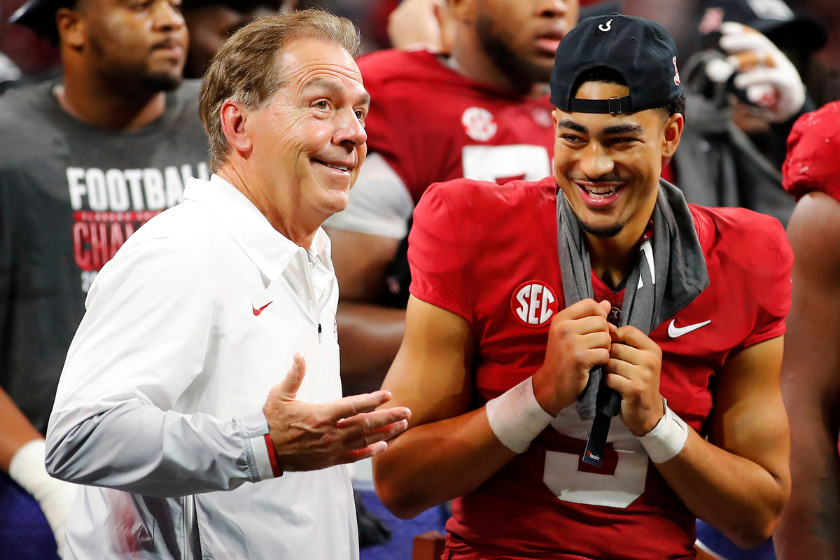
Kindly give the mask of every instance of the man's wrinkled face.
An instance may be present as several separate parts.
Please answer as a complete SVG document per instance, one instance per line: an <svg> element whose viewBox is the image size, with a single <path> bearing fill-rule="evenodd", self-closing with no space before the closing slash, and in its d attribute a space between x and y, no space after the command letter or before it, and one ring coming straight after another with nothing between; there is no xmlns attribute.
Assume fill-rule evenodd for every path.
<svg viewBox="0 0 840 560"><path fill-rule="evenodd" d="M299 39L286 48L278 62L283 69L284 83L263 107L253 112L247 120L246 128L253 145L249 163L258 171L266 194L277 208L287 206L282 199L297 199L296 207L311 209L327 215L341 211L346 207L350 189L357 177L367 150L364 123L369 107L369 96L363 86L361 73L352 57L341 46L313 39Z"/></svg>
<svg viewBox="0 0 840 560"><path fill-rule="evenodd" d="M152 91L166 91L175 89L181 82L188 43L188 32L180 11L181 0L85 0L77 6L84 18L89 48L88 61L101 72L116 81L128 84L135 84Z"/></svg>
<svg viewBox="0 0 840 560"><path fill-rule="evenodd" d="M633 225L632 231L643 231L653 211L656 199L663 158L672 156L678 142L683 118L677 115L666 118L663 111L655 109L619 115L603 114L568 113L556 108L554 115L556 129L555 152L555 178L578 218L584 231L596 237L612 237L618 235L629 225ZM579 89L575 97L585 99L605 99L628 96L628 86L596 82L586 82Z"/></svg>
<svg viewBox="0 0 840 560"><path fill-rule="evenodd" d="M549 81L554 62L555 52L561 40L578 22L578 0L476 0L477 12L476 29L483 47L498 67L516 82L523 85Z"/></svg>

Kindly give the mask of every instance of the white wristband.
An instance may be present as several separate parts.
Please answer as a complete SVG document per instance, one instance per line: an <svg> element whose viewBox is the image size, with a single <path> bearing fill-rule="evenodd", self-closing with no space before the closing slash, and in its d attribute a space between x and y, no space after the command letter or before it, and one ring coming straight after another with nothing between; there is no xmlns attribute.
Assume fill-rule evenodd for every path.
<svg viewBox="0 0 840 560"><path fill-rule="evenodd" d="M535 397L532 378L528 378L501 395L487 402L485 409L490 427L499 440L507 447L518 454L527 450L532 440L544 430L554 418L542 408Z"/></svg>
<svg viewBox="0 0 840 560"><path fill-rule="evenodd" d="M676 457L683 449L687 441L689 433L689 426L667 406L667 402L663 398L665 411L663 416L653 430L639 439L653 463L664 463Z"/></svg>

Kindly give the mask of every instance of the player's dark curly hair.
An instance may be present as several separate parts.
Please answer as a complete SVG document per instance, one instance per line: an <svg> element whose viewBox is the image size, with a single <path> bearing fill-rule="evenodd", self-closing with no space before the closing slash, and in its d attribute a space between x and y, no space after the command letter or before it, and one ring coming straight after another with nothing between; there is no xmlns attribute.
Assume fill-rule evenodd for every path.
<svg viewBox="0 0 840 560"><path fill-rule="evenodd" d="M622 74L615 69L603 66L598 66L582 72L578 77L572 89L574 95L584 83L591 82L596 82L628 86ZM674 114L679 113L685 118L686 104L686 100L685 96L680 96L679 98L657 109L663 111L667 118Z"/></svg>

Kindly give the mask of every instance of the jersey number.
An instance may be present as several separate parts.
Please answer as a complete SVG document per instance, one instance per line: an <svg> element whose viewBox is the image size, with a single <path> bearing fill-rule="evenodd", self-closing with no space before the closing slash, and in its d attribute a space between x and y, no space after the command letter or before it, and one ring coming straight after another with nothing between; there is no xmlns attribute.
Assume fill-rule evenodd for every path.
<svg viewBox="0 0 840 560"><path fill-rule="evenodd" d="M581 454L552 451L546 452L543 482L562 501L580 504L625 508L638 498L644 492L648 466L648 456L641 444L616 417L611 428L610 438L612 442L605 451L605 466L611 463L615 467L609 474L582 471ZM585 441L578 440L581 451L585 446ZM562 434L565 430L555 424L555 428ZM583 435L568 433L568 436Z"/></svg>
<svg viewBox="0 0 840 560"><path fill-rule="evenodd" d="M463 147L462 160L464 178L475 180L495 182L502 184L510 180L522 179L530 181L537 181L551 175L551 169L548 151L543 146L528 145L477 146L473 145Z"/></svg>

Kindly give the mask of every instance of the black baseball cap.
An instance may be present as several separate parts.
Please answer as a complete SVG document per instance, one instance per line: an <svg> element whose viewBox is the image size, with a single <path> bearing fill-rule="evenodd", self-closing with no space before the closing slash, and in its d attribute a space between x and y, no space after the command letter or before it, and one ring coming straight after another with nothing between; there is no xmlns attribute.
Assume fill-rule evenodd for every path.
<svg viewBox="0 0 840 560"><path fill-rule="evenodd" d="M556 52L555 63L551 78L551 100L555 107L567 112L606 113L614 114L639 111L665 106L681 97L683 92L676 63L677 49L673 38L663 26L646 19L618 14L612 14L583 20L565 36ZM591 100L575 99L573 89L578 78L582 73L597 67L605 67L615 70L623 77L631 92L626 97L603 100Z"/></svg>
<svg viewBox="0 0 840 560"><path fill-rule="evenodd" d="M719 24L724 21L737 22L757 30L775 41L777 35L785 33L792 37L803 47L813 51L821 49L827 43L828 37L825 27L813 17L803 12L795 12L782 0L707 0L706 10L699 26L701 33L706 34L719 29Z"/></svg>
<svg viewBox="0 0 840 560"><path fill-rule="evenodd" d="M8 21L29 27L35 31L38 35L49 38L56 42L58 38L58 33L55 20L56 12L61 8L74 8L78 0L29 0L11 15Z"/></svg>

